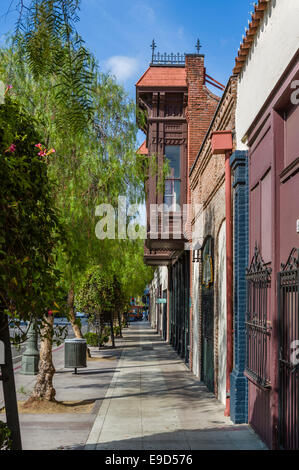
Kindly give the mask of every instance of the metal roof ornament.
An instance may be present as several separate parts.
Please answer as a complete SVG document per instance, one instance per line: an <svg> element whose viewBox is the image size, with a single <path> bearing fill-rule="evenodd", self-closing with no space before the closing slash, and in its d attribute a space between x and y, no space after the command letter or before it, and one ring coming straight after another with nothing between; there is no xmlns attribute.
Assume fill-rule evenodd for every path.
<svg viewBox="0 0 299 470"><path fill-rule="evenodd" d="M151 45L152 46L150 46L152 50L152 63L154 60L155 50L157 46L156 45L154 38Z"/></svg>
<svg viewBox="0 0 299 470"><path fill-rule="evenodd" d="M200 50L202 46L200 42L199 37L197 40L196 47L195 45L197 52L197 54L200 54Z"/></svg>

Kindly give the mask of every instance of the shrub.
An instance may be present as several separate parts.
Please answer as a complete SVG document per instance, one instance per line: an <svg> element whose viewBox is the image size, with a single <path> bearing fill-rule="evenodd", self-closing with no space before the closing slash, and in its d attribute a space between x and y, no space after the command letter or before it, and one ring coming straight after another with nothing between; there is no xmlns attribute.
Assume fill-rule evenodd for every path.
<svg viewBox="0 0 299 470"><path fill-rule="evenodd" d="M84 335L84 337L86 340L88 345L91 346L103 346L109 341L110 333L110 328L106 326L105 326L101 335L96 334L98 333L89 332Z"/></svg>
<svg viewBox="0 0 299 470"><path fill-rule="evenodd" d="M111 332L110 327L111 326L106 325L105 327L104 325L103 332L102 331L103 335L107 336L109 337Z"/></svg>
<svg viewBox="0 0 299 470"><path fill-rule="evenodd" d="M84 337L86 340L88 345L91 346L98 346L99 344L99 335L95 333L89 332L85 334Z"/></svg>
<svg viewBox="0 0 299 470"><path fill-rule="evenodd" d="M100 346L104 346L109 340L109 335L102 334L100 338L100 342L99 344Z"/></svg>
<svg viewBox="0 0 299 470"><path fill-rule="evenodd" d="M0 421L0 450L11 450L12 447L11 432L7 426L5 422Z"/></svg>
<svg viewBox="0 0 299 470"><path fill-rule="evenodd" d="M116 337L119 337L121 334L121 330L120 326L115 326L114 329L114 333Z"/></svg>

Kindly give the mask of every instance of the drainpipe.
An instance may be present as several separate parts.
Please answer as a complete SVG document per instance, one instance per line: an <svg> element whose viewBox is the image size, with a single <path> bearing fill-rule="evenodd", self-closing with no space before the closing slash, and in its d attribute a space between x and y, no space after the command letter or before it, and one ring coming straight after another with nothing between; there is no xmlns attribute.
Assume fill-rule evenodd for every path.
<svg viewBox="0 0 299 470"><path fill-rule="evenodd" d="M226 215L226 270L227 292L227 356L226 379L226 403L225 416L230 416L230 375L233 369L233 246L232 223L231 185L231 172L230 161L231 151L227 151L225 157L225 193Z"/></svg>
<svg viewBox="0 0 299 470"><path fill-rule="evenodd" d="M233 245L232 222L231 184L231 175L230 158L233 148L232 131L218 131L213 133L212 134L212 153L217 155L218 154L225 155L225 201L226 223L226 280L227 284L226 288L227 292L226 300L227 316L227 352L226 375L226 401L225 416L230 416L230 375L233 369L233 286Z"/></svg>

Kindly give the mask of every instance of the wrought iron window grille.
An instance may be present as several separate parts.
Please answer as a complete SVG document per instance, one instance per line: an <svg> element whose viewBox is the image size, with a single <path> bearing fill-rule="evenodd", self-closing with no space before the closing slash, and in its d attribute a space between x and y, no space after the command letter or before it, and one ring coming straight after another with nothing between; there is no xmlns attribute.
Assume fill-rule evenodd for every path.
<svg viewBox="0 0 299 470"><path fill-rule="evenodd" d="M299 424L299 408L298 404L299 388L299 369L298 356L296 353L299 336L299 249L293 248L286 263L281 265L281 270L278 274L277 279L278 305L279 347L279 444L282 449L295 450L299 448L299 435L297 431Z"/></svg>
<svg viewBox="0 0 299 470"><path fill-rule="evenodd" d="M256 244L255 252L250 265L246 270L247 292L246 333L246 366L245 370L247 377L257 385L265 389L271 388L269 372L269 351L271 332L271 325L269 321L269 301L268 292L271 285L271 274L272 270L264 261L260 253L258 246Z"/></svg>

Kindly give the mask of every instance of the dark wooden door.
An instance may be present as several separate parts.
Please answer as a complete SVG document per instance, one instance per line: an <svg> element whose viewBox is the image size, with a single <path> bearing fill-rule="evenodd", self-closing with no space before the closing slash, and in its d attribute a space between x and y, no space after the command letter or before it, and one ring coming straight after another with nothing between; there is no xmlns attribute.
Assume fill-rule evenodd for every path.
<svg viewBox="0 0 299 470"><path fill-rule="evenodd" d="M190 299L189 260L189 252L185 252L171 268L171 281L170 304L170 315L171 319L170 330L170 342L181 357L185 360L186 364L189 364L189 350L190 338L189 327L190 305Z"/></svg>
<svg viewBox="0 0 299 470"><path fill-rule="evenodd" d="M214 392L214 290L213 267L213 245L212 240L210 237L204 245L202 258L203 264L202 291L202 379L209 391Z"/></svg>
<svg viewBox="0 0 299 470"><path fill-rule="evenodd" d="M162 336L163 340L166 340L167 338L167 303L163 304L162 305L163 310L162 317L162 324L163 322L162 329ZM166 299L167 301L167 290L164 290L163 293L163 299Z"/></svg>

